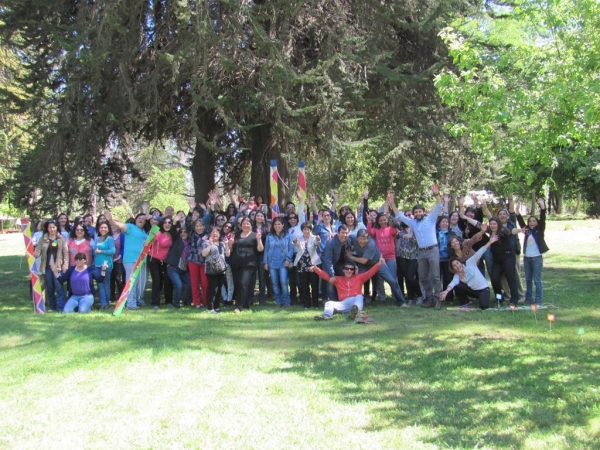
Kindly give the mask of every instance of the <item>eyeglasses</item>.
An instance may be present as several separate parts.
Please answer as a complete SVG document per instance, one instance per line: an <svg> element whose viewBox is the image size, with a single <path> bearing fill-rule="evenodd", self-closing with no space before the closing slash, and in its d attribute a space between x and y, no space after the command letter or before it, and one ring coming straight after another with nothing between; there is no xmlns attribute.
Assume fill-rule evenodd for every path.
<svg viewBox="0 0 600 450"><path fill-rule="evenodd" d="M331 215L327 213L328 214L323 214L323 217L330 217Z"/></svg>
<svg viewBox="0 0 600 450"><path fill-rule="evenodd" d="M173 222L171 221L166 221L164 222L165 226L167 224L173 224Z"/></svg>
<svg viewBox="0 0 600 450"><path fill-rule="evenodd" d="M354 271L354 267L344 267L344 271Z"/></svg>

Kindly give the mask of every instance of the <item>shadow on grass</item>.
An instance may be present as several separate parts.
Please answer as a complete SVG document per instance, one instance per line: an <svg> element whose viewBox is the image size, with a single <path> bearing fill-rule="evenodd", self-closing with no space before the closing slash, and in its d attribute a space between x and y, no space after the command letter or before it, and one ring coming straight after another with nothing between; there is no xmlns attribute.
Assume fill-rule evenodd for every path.
<svg viewBox="0 0 600 450"><path fill-rule="evenodd" d="M471 448L484 445L488 446L518 448L523 446L522 436L534 432L541 434L560 433L563 427L572 430L586 426L598 414L594 410L592 392L583 393L598 380L597 352L578 351L574 358L555 357L568 351L565 347L548 352L532 350L527 342L492 333L476 335L466 342L456 338L427 339L391 344L389 340L382 342L356 342L354 347L335 346L297 351L288 362L292 366L282 370L329 383L332 395L342 401L352 403L363 402L372 406L374 417L370 424L370 430L416 426L428 429L430 437L423 440L449 447ZM581 442L581 437L567 431L564 437L577 448Z"/></svg>

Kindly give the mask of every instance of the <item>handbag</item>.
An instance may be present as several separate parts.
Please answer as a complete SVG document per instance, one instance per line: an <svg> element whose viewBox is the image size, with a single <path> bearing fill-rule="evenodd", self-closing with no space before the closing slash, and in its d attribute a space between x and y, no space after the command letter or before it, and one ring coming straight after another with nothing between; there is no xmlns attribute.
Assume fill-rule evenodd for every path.
<svg viewBox="0 0 600 450"><path fill-rule="evenodd" d="M209 255L205 260L205 273L209 275L217 275L225 273L226 269L226 264L224 251L222 251L222 244L219 242L218 251L215 255L212 251Z"/></svg>

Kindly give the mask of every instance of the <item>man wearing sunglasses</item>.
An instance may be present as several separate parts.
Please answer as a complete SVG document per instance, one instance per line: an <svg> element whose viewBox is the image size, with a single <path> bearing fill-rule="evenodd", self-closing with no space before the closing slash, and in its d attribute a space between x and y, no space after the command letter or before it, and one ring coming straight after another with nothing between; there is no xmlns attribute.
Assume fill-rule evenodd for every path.
<svg viewBox="0 0 600 450"><path fill-rule="evenodd" d="M357 274L356 266L351 263L344 264L342 276L330 276L325 272L315 266L311 266L311 271L315 272L320 277L336 287L338 295L339 301L326 301L323 314L318 315L313 318L316 320L330 320L335 312L340 313L350 313L350 318L354 319L358 313L363 308L364 300L362 293L362 288L363 284L377 273L381 266L385 264L385 260L382 257L375 266L371 267L367 272L361 274Z"/></svg>

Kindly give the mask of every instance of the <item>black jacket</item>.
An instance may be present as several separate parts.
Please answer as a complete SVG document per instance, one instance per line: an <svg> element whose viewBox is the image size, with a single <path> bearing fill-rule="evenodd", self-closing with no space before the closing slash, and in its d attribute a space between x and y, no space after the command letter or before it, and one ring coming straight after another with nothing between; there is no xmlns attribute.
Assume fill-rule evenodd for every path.
<svg viewBox="0 0 600 450"><path fill-rule="evenodd" d="M537 227L533 229L529 229L526 224L523 218L519 213L517 216L517 220L522 228L527 228L527 233L531 233L535 241L538 248L542 254L549 250L544 237L546 221L546 209L541 209ZM527 243L528 239L528 234L526 234L524 241L523 250L523 254L526 254Z"/></svg>

